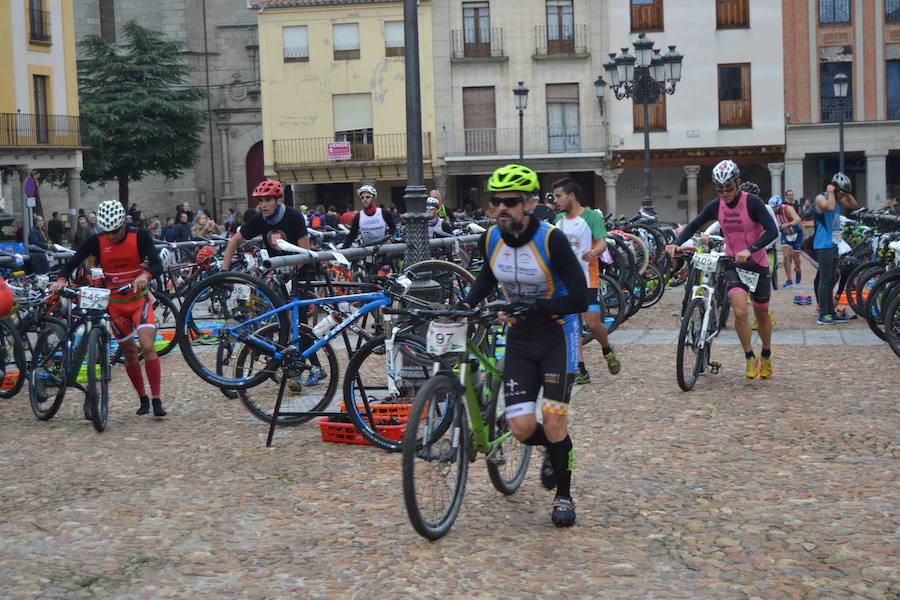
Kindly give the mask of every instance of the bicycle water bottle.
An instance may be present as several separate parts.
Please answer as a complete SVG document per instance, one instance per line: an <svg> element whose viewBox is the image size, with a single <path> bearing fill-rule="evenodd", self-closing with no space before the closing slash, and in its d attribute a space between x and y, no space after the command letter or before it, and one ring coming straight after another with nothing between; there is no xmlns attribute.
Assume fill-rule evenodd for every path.
<svg viewBox="0 0 900 600"><path fill-rule="evenodd" d="M317 338L323 338L330 330L342 321L339 316L335 314L328 314L313 327L313 332Z"/></svg>
<svg viewBox="0 0 900 600"><path fill-rule="evenodd" d="M70 346L73 350L78 348L84 334L86 327L84 323L80 323L75 330L70 342Z"/></svg>

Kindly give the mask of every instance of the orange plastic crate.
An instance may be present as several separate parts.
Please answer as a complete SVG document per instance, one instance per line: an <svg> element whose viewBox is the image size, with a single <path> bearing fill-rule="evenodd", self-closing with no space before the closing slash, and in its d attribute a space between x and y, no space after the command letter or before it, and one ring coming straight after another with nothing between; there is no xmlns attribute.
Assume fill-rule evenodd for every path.
<svg viewBox="0 0 900 600"><path fill-rule="evenodd" d="M401 403L370 403L369 409L376 419L383 418L391 418L404 419L408 418L410 412L413 404ZM360 413L365 414L365 407L361 404L357 404L357 409ZM344 402L340 402L340 412L346 412L346 406Z"/></svg>
<svg viewBox="0 0 900 600"><path fill-rule="evenodd" d="M319 425L323 441L337 443L360 444L365 445L369 443L356 429L352 423L330 421L328 417L321 417L315 420ZM406 419L402 418L400 424L388 424L380 425L376 424L376 430L383 436L395 441L402 441L406 425Z"/></svg>

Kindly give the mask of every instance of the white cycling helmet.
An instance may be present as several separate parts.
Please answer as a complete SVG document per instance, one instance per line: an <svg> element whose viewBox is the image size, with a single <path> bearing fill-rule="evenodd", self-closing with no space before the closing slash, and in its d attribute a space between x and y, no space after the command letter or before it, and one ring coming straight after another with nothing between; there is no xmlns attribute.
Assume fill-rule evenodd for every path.
<svg viewBox="0 0 900 600"><path fill-rule="evenodd" d="M781 197L776 195L776 196L771 197L768 203L769 206L774 209L777 209L781 207L783 203Z"/></svg>
<svg viewBox="0 0 900 600"><path fill-rule="evenodd" d="M724 184L730 181L734 181L740 177L740 171L737 165L732 161L727 159L720 162L713 168L712 175L713 182L717 184Z"/></svg>
<svg viewBox="0 0 900 600"><path fill-rule="evenodd" d="M432 197L428 197L426 204L426 210L436 210L439 206L439 202L436 198Z"/></svg>
<svg viewBox="0 0 900 600"><path fill-rule="evenodd" d="M101 203L96 211L97 223L100 229L105 232L109 232L117 230L125 223L126 215L126 211L123 205L117 200L106 200Z"/></svg>
<svg viewBox="0 0 900 600"><path fill-rule="evenodd" d="M375 187L370 185L362 185L356 192L358 198L362 193L367 193L372 194L373 198L377 198L377 191Z"/></svg>

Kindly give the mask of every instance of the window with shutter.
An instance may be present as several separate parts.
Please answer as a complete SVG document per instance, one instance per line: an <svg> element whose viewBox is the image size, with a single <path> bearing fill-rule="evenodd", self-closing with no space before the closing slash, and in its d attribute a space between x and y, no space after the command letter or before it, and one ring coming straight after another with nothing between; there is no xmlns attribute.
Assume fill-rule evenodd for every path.
<svg viewBox="0 0 900 600"><path fill-rule="evenodd" d="M495 87L468 87L463 89L464 131L466 154L471 155L485 155L496 154L496 125L495 102Z"/></svg>
<svg viewBox="0 0 900 600"><path fill-rule="evenodd" d="M283 56L284 62L309 62L308 30L307 26L286 26L282 28L283 36Z"/></svg>
<svg viewBox="0 0 900 600"><path fill-rule="evenodd" d="M336 24L333 26L334 46L334 60L351 60L360 58L360 45L359 28L358 23L349 23L347 24Z"/></svg>
<svg viewBox="0 0 900 600"><path fill-rule="evenodd" d="M385 22L385 56L397 56L401 57L405 55L405 48L404 25L403 21L395 21L391 22Z"/></svg>
<svg viewBox="0 0 900 600"><path fill-rule="evenodd" d="M580 124L578 83L568 84L547 84L546 93L548 128L548 152L555 153L559 152L572 153L580 152Z"/></svg>
<svg viewBox="0 0 900 600"><path fill-rule="evenodd" d="M667 131L666 104L666 96L663 92L652 102L648 105L649 123L649 131ZM633 117L634 131L637 132L643 131L643 126L644 122L643 115L643 104L635 101L633 104Z"/></svg>
<svg viewBox="0 0 900 600"><path fill-rule="evenodd" d="M723 129L728 128L747 128L752 127L752 116L750 63L742 64L727 64L718 66L719 127Z"/></svg>
<svg viewBox="0 0 900 600"><path fill-rule="evenodd" d="M716 16L718 29L737 28L748 28L750 25L749 4L749 0L716 0Z"/></svg>
<svg viewBox="0 0 900 600"><path fill-rule="evenodd" d="M664 26L663 19L663 0L630 0L631 32L662 31Z"/></svg>

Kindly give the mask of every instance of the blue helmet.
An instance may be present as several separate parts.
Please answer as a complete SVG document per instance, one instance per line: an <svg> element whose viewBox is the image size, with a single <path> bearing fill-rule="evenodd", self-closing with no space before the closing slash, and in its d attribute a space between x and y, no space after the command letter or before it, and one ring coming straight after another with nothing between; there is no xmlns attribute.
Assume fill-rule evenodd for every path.
<svg viewBox="0 0 900 600"><path fill-rule="evenodd" d="M774 209L777 209L781 207L783 203L781 197L776 195L770 198L768 205Z"/></svg>

